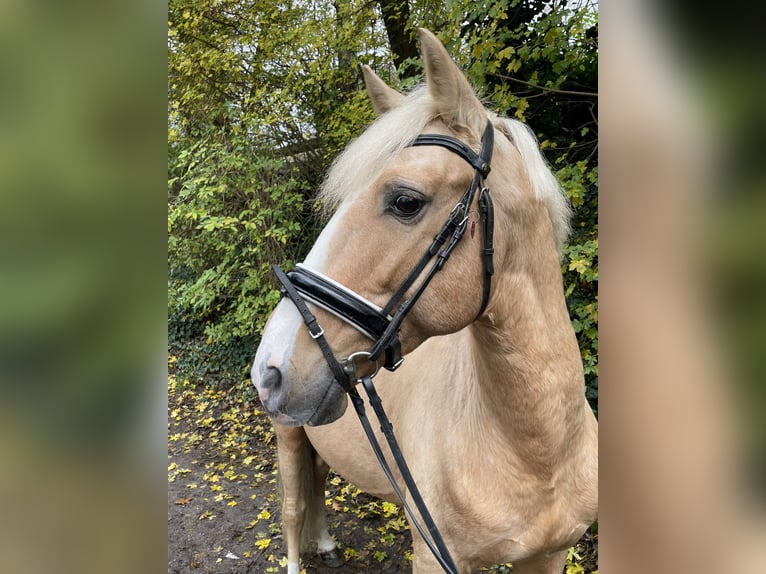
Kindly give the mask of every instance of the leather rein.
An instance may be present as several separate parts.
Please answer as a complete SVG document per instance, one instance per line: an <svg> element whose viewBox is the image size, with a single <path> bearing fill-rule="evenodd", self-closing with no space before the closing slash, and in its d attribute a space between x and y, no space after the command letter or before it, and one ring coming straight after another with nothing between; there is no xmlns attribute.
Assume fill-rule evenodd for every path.
<svg viewBox="0 0 766 574"><path fill-rule="evenodd" d="M281 293L294 303L308 329L310 335L317 343L335 379L349 395L371 446L384 472L413 524L445 572L457 574L458 570L421 496L394 435L393 430L372 380L382 366L392 372L403 363L399 333L402 323L437 272L443 268L468 227L470 207L476 200L482 223L484 280L481 307L476 319L484 313L489 299L493 272L494 234L494 208L485 180L489 173L494 144L494 129L489 119L481 140L481 148L478 154L465 144L455 138L438 134L423 134L416 137L411 146L440 146L460 156L474 168L474 176L471 183L422 257L385 306L381 308L333 280L300 264L286 274L276 265L272 267L283 288ZM324 335L324 331L307 305L306 300L334 314L375 342L370 350L353 353L342 362L338 361ZM355 388L356 383L361 383L366 392L411 498L428 530L428 534L417 519L396 481L365 412L365 403ZM374 363L374 372L363 376L357 376L357 360L366 360ZM424 272L425 276L409 297L405 296Z"/></svg>

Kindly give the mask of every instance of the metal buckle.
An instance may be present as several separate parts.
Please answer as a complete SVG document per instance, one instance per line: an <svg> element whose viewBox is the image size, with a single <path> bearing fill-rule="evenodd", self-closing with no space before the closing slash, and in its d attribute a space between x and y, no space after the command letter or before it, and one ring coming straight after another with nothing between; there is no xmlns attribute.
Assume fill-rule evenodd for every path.
<svg viewBox="0 0 766 574"><path fill-rule="evenodd" d="M464 210L465 210L466 206L461 201L456 204L451 211L449 215L448 219L450 219L457 215L459 211Z"/></svg>
<svg viewBox="0 0 766 574"><path fill-rule="evenodd" d="M317 323L319 327L319 332L315 334L310 329L309 331L311 338L315 340L324 335L324 331L322 327Z"/></svg>
<svg viewBox="0 0 766 574"><path fill-rule="evenodd" d="M396 370L401 366L404 361L404 357L400 357L394 364L394 365L389 368L386 369L392 372Z"/></svg>

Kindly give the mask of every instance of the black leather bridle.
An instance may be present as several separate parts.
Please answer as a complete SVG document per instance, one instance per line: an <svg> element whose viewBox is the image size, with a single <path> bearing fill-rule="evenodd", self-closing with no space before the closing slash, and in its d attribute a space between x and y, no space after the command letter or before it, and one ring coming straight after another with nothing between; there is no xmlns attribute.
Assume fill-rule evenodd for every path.
<svg viewBox="0 0 766 574"><path fill-rule="evenodd" d="M349 395L378 460L414 525L444 570L456 574L457 569L409 471L372 380L377 373L382 357L384 369L395 371L403 362L399 334L402 323L437 272L442 269L468 228L470 208L476 200L482 223L484 280L481 305L477 318L484 313L489 299L493 272L494 212L489 190L484 183L489 173L494 144L494 129L489 119L481 140L481 148L478 154L465 144L455 138L438 134L425 134L417 136L410 146L440 146L460 156L475 169L472 181L425 253L385 306L381 308L333 280L300 264L286 274L276 265L273 270L283 286L282 293L294 303L313 338L318 344L335 379ZM316 318L307 306L305 299L337 316L374 341L370 350L353 353L341 363L335 356ZM355 383L362 383L413 501L430 533L429 537L410 508L395 480L365 413L364 402L356 390ZM366 359L375 364L374 373L357 376L357 359ZM405 297L424 271L425 276L409 297Z"/></svg>

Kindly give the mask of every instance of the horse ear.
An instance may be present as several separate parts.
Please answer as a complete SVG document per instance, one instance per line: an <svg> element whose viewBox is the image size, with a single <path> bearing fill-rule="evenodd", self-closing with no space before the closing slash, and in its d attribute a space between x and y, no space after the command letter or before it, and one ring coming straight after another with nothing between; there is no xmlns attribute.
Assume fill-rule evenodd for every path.
<svg viewBox="0 0 766 574"><path fill-rule="evenodd" d="M419 32L422 57L425 65L426 79L430 95L434 101L435 113L452 128L459 127L466 128L478 138L484 131L487 119L486 112L483 106L465 77L454 62L440 40L432 32L420 27Z"/></svg>
<svg viewBox="0 0 766 574"><path fill-rule="evenodd" d="M377 76L369 66L363 65L363 72L365 85L376 115L379 116L393 108L399 105L405 96L387 85L386 83Z"/></svg>

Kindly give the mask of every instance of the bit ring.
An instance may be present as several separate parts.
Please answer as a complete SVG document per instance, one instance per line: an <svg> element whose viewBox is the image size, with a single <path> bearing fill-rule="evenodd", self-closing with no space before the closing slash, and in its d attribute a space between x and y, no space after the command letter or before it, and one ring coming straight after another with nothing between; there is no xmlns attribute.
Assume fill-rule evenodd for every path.
<svg viewBox="0 0 766 574"><path fill-rule="evenodd" d="M361 378L357 376L357 366L356 359L363 358L374 364L375 368L372 374L367 376L374 378L380 370L380 364L376 361L372 361L370 352L363 351L353 353L346 358L343 368L345 372L356 382L361 382Z"/></svg>

